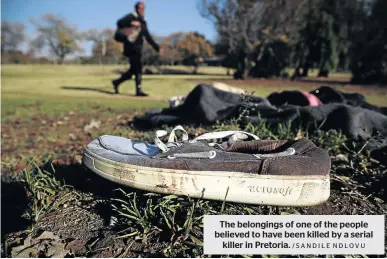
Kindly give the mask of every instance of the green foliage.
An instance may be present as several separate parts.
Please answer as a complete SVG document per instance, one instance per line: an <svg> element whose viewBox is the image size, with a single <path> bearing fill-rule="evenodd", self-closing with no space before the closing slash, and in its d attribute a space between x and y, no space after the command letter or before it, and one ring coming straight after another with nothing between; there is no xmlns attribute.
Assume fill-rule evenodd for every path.
<svg viewBox="0 0 387 259"><path fill-rule="evenodd" d="M196 248L201 248L203 245L202 240L202 220L204 215L214 214L209 205L209 201L179 197L172 195L162 196L157 194L147 193L148 194L140 193L138 197L137 192L126 192L122 189L118 189L120 195L116 198L112 198L112 206L117 218L117 226L122 229L119 233L121 238L126 238L136 236L142 239L142 242L146 243L149 237L156 234L162 236L164 241L165 239L172 243L163 251L167 257L180 252L178 248L187 243ZM183 250L187 249L186 246Z"/></svg>
<svg viewBox="0 0 387 259"><path fill-rule="evenodd" d="M310 69L319 69L318 76L326 76L330 73L339 70L347 70L350 62L354 82L364 83L371 82L386 82L387 74L386 52L385 45L387 41L385 28L386 20L385 12L387 3L383 0L336 1L332 0L281 1L253 2L249 2L247 10L245 2L202 0L201 14L215 23L218 33L218 42L215 49L217 53L226 56L224 66L237 69L239 79L247 69L252 77L268 77L280 75L280 71L288 64L296 68L293 78L297 77L308 76ZM286 35L289 39L286 45L267 40L267 31L272 31L272 36ZM250 71L249 63L254 63L255 67ZM256 48L256 42L261 44Z"/></svg>
<svg viewBox="0 0 387 259"><path fill-rule="evenodd" d="M242 127L238 124L244 121L242 117L232 121L224 121L211 128L188 128L188 133L201 132L216 130L243 130L257 135L262 139L293 139L301 137L308 137L318 146L326 149L332 158L331 185L331 198L323 207L319 206L312 208L296 208L265 206L232 203L227 201L227 193L225 193L223 201L212 201L180 196L155 194L127 188L113 191L116 185L112 186L106 182L106 196L101 197L96 193L90 193L90 198L111 206L112 210L107 209L96 213L108 214L114 222L108 233L115 239L123 239L129 250L132 243L139 243L154 250L141 250L142 256L158 254L167 257L188 257L203 256L203 215L284 215L329 214L333 213L342 214L385 214L387 210L383 197L385 188L381 182L385 176L385 168L370 159L370 155L366 148L370 141L362 141L356 142L350 141L342 134L333 130L325 132L317 130L309 133L303 129L293 130L288 123L268 127L262 120L259 124L248 124ZM81 198L88 194L78 186L77 192L57 180L57 171L52 167L48 170L43 169L32 160L29 167L24 171L21 182L28 192L30 203L26 215L31 218L34 222L39 220L42 213L53 211L68 201L67 195L75 194L78 198L71 201L83 204ZM130 131L126 134L138 134L140 139L148 139L153 134L149 132L136 132ZM85 175L83 171L72 172L64 171L79 176L79 181L84 181ZM99 178L95 188L101 186L99 181L107 181ZM48 158L41 163L49 164L50 159ZM90 185L94 185L94 180L90 178ZM267 255L260 255L265 258L274 257ZM241 255L248 258L252 255ZM88 191L96 189L88 187ZM87 258L89 254L81 254ZM119 133L125 136L125 132ZM330 210L326 213L325 208Z"/></svg>
<svg viewBox="0 0 387 259"><path fill-rule="evenodd" d="M252 59L255 64L250 70L249 73L250 76L258 78L262 77L266 78L275 76L277 77L281 76L281 74L289 64L289 57L291 49L289 44L288 39L285 35L277 36L271 35L270 31L266 29L265 38L261 41L257 42L255 50L252 54Z"/></svg>
<svg viewBox="0 0 387 259"><path fill-rule="evenodd" d="M6 21L2 21L1 24L1 49L2 55L4 52L15 51L16 51L18 47L22 44L26 37L25 32L26 26L22 23L13 23Z"/></svg>
<svg viewBox="0 0 387 259"><path fill-rule="evenodd" d="M70 186L67 186L63 183L59 181L54 178L55 170L51 163L51 172L41 169L35 162L32 158L28 167L23 171L23 175L20 181L24 186L30 201L30 205L25 212L24 216L36 223L40 217L44 213L49 212L56 209L64 200L64 196L58 198L58 194L62 192L68 191Z"/></svg>
<svg viewBox="0 0 387 259"><path fill-rule="evenodd" d="M212 46L210 42L206 40L204 36L198 33L194 32L195 33L190 33L186 34L184 38L177 42L175 46L177 50L181 53L183 60L183 64L188 65L194 65L197 63L196 58L203 58L210 57L213 55L213 51Z"/></svg>
<svg viewBox="0 0 387 259"><path fill-rule="evenodd" d="M337 130L333 130L325 131L317 130L310 136L312 141L318 146L325 149L328 152L334 155L338 154L339 153L344 149L344 145L348 140L345 135L340 132L335 131Z"/></svg>
<svg viewBox="0 0 387 259"><path fill-rule="evenodd" d="M294 41L294 47L293 62L296 67L303 67L303 76L307 76L309 68L319 68L321 74L324 70L327 73L337 70L338 61L340 25L341 25L336 16L336 12L339 12L340 8L329 0L309 0L305 12L304 17L300 22L297 36Z"/></svg>
<svg viewBox="0 0 387 259"><path fill-rule="evenodd" d="M350 49L351 61L350 66L353 76L352 81L355 83L387 83L387 51L386 47L387 41L387 32L385 28L387 21L385 13L387 6L387 2L383 0L375 0L370 15L362 14L364 23L359 26L357 26L352 37L352 41L353 43Z"/></svg>

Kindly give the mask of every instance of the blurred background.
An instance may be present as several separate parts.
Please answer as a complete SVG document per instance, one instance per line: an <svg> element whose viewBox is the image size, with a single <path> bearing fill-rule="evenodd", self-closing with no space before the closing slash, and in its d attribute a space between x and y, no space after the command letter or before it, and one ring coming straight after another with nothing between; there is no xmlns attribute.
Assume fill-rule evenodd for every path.
<svg viewBox="0 0 387 259"><path fill-rule="evenodd" d="M230 68L226 72L238 79L249 77L282 77L299 78L306 77L312 73L321 77L327 77L333 72L349 72L353 83L386 83L387 73L387 1L383 0L217 0L169 0L163 1L147 0L146 5L146 17L150 31L157 41L165 50L165 56L159 57L147 43L144 48L143 61L148 68L148 72L161 72L152 70L152 66L193 66L192 73L198 73L198 66L212 66ZM122 57L121 44L113 40L117 20L133 10L134 1L118 0L113 1L91 0L47 1L2 0L1 52L3 64L126 64L127 60Z"/></svg>
<svg viewBox="0 0 387 259"><path fill-rule="evenodd" d="M0 248L2 257L103 257L203 257L203 236L202 217L206 214L253 215L350 215L387 215L387 159L387 0L145 0L145 17L151 34L165 51L161 57L145 42L142 58L143 66L142 88L150 96L142 97L135 96L135 79L121 83L119 94L115 94L112 81L129 68L128 59L122 56L122 44L114 40L117 20L134 11L135 0L1 0L1 187L2 225ZM160 125L165 120L174 120L176 114L187 123L184 127L191 137L218 130L242 130L258 135L260 139L291 140L307 137L329 153L332 160L330 200L319 206L298 208L239 204L226 202L227 192L223 202L149 194L117 185L98 176L82 165L82 156L86 145L99 136L112 135L152 143L156 129L172 130L172 126ZM224 90L255 95L275 106L275 113L267 105L245 107L240 110L227 95L217 94L214 82ZM191 100L185 103L183 112L168 114L169 100L177 104L192 93ZM146 130L133 126L136 120L157 127ZM213 124L207 126L199 120L214 116ZM223 113L238 111L235 118L224 118ZM247 115L255 116L255 122L243 123ZM301 111L317 111L313 117ZM130 208L124 210L116 209L128 204ZM360 255L345 255L346 259ZM261 255L268 258L277 255Z"/></svg>

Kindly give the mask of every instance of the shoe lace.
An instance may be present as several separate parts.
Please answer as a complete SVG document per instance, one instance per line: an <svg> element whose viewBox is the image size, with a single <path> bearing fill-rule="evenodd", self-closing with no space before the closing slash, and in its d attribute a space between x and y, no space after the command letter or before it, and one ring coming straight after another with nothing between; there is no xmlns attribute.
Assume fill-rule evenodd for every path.
<svg viewBox="0 0 387 259"><path fill-rule="evenodd" d="M207 142L208 146L216 147L222 150L226 150L222 145L218 144L219 140L228 138L227 145L229 146L238 141L242 141L247 140L249 136L256 140L259 140L259 137L253 134L247 132L241 131L223 131L206 133L201 135L197 137L190 141L188 134L181 125L174 127L169 136L166 144L159 139L168 135L168 132L165 130L157 130L154 139L155 144L163 153L167 152L172 148L178 147L187 142L194 143L198 141L202 141ZM182 158L206 158L213 159L216 155L216 151L211 150L207 152L182 153L178 153L168 156L169 159ZM296 153L294 148L289 148L284 151L278 153L268 154L252 154L259 159L270 158L293 155ZM178 141L176 134L177 131L182 131L183 133L180 141Z"/></svg>
<svg viewBox="0 0 387 259"><path fill-rule="evenodd" d="M178 142L176 134L176 131L181 131L183 132L182 139L180 139L184 142L188 141L188 134L184 129L183 127L179 125L174 128L171 132L168 138L168 140L166 144L159 139L168 135L168 132L165 130L157 130L155 134L154 141L155 145L164 153L168 151L170 148L179 146L183 143L182 142Z"/></svg>
<svg viewBox="0 0 387 259"><path fill-rule="evenodd" d="M210 146L215 146L223 150L225 149L222 146L218 144L219 140L227 138L228 140L228 145L229 145L237 141L244 140L248 139L249 136L256 140L259 139L256 135L247 132L239 131L223 131L206 133L193 139L194 140L189 140L188 134L181 125L174 127L169 136L166 144L162 142L160 138L167 136L168 132L165 130L157 130L154 138L154 142L159 149L164 153L168 151L172 148L179 146L186 142L194 143L198 141L202 141L206 142ZM200 152L196 153L192 153L192 157L204 157L208 156L210 157L214 157L213 152ZM176 133L178 131L182 131L181 142L178 141ZM181 154L174 157L186 157L187 154ZM204 153L208 154L210 155L204 155Z"/></svg>

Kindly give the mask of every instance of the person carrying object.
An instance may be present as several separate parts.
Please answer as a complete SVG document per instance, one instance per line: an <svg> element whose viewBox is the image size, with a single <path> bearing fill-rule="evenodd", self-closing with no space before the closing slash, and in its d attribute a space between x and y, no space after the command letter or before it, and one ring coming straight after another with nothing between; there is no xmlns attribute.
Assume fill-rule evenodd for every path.
<svg viewBox="0 0 387 259"><path fill-rule="evenodd" d="M141 60L142 56L142 50L144 41L144 37L155 50L161 55L163 55L163 50L154 40L148 31L147 24L144 17L145 5L142 1L135 4L135 11L118 20L117 25L117 30L114 37L116 41L123 43L124 48L123 55L129 58L130 68L117 79L113 80L112 83L116 94L119 94L119 85L125 81L130 80L134 74L135 77L136 91L136 96L148 96L148 94L144 93L141 86L142 76L142 64Z"/></svg>

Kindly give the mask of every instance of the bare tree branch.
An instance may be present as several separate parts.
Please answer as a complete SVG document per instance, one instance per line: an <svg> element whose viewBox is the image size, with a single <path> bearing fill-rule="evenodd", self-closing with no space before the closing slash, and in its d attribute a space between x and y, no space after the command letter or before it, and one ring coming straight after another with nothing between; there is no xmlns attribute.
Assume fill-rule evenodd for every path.
<svg viewBox="0 0 387 259"><path fill-rule="evenodd" d="M30 18L31 23L37 28L38 33L37 37L33 40L32 44L37 50L41 50L47 46L50 52L57 57L59 63L62 63L65 57L68 55L82 50L78 42L83 39L77 29L67 24L65 20L55 16L51 14L46 14L41 17L40 22Z"/></svg>
<svg viewBox="0 0 387 259"><path fill-rule="evenodd" d="M2 52L7 51L13 51L17 50L20 45L26 40L25 29L25 25L21 23L11 23L6 21L2 21L1 26L1 50Z"/></svg>

